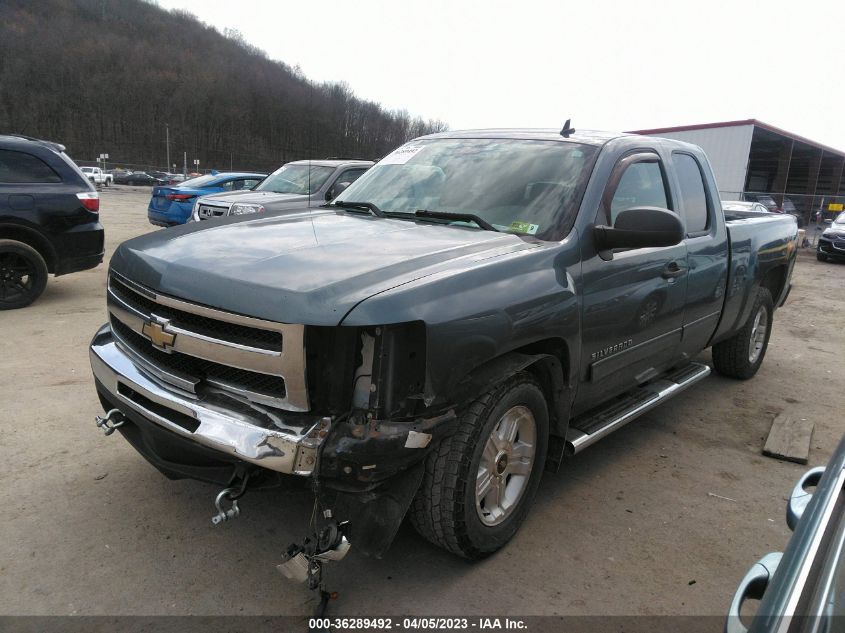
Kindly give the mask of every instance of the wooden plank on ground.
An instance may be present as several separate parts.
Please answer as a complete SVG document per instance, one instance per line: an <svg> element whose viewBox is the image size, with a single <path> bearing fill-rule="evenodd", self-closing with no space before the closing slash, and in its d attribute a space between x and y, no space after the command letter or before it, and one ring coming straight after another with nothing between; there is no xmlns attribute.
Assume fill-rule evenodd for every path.
<svg viewBox="0 0 845 633"><path fill-rule="evenodd" d="M810 444L814 427L813 423L788 413L781 413L774 418L768 438L763 449L763 454L774 458L804 464L808 463Z"/></svg>

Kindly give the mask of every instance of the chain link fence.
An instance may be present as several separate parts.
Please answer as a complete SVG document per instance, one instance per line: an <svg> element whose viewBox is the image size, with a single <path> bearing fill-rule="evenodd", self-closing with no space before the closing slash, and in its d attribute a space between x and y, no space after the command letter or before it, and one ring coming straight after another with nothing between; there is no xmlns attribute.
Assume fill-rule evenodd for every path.
<svg viewBox="0 0 845 633"><path fill-rule="evenodd" d="M836 217L845 210L845 195L834 195L824 194L812 195L750 191L736 192L730 192L720 191L721 200L733 200L758 202L767 207L770 211L787 213L796 216L799 228L805 229L805 245L815 245L818 237L829 224L832 219Z"/></svg>

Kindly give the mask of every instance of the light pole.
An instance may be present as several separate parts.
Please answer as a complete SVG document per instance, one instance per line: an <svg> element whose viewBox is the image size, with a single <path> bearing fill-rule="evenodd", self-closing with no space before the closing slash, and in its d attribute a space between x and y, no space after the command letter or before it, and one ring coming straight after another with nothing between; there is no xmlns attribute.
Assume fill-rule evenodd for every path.
<svg viewBox="0 0 845 633"><path fill-rule="evenodd" d="M169 124L166 123L166 145L167 161L166 163L169 167L170 163L169 135Z"/></svg>

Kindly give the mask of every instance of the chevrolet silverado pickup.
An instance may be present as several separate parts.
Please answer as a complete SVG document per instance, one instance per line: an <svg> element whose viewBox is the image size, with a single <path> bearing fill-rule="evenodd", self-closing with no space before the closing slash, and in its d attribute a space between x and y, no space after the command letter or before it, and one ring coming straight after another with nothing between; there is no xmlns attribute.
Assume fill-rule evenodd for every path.
<svg viewBox="0 0 845 633"><path fill-rule="evenodd" d="M235 499L248 489L308 477L322 511L317 516L342 526L346 544L375 557L385 552L406 514L423 538L471 560L493 553L508 542L525 518L541 477L592 444L707 376L711 367L696 357L712 347L712 366L721 374L747 380L761 368L772 329L774 312L788 297L798 229L792 216L722 211L710 164L698 146L654 137L574 131L568 127L561 131L493 130L442 133L419 138L390 153L324 207L273 217L229 217L145 235L123 243L111 259L107 294L109 321L94 336L89 352L98 395L107 414L97 420L107 435L115 430L169 478L192 478L224 486L222 499ZM218 520L238 514L224 505Z"/></svg>

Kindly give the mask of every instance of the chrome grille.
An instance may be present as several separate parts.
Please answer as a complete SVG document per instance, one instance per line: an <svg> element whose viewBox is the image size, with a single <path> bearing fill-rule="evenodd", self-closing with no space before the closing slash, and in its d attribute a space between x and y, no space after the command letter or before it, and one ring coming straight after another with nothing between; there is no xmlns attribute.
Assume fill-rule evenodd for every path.
<svg viewBox="0 0 845 633"><path fill-rule="evenodd" d="M228 207L220 207L202 204L200 204L198 208L198 215L200 219L209 219L224 216L228 214Z"/></svg>
<svg viewBox="0 0 845 633"><path fill-rule="evenodd" d="M162 317L176 320L181 326L186 327L199 334L212 337L217 337L244 345L257 347L268 350L282 352L282 332L253 328L209 318L160 304L140 293L129 289L115 276L114 283L110 284L110 290L119 300L136 308L142 309L145 314L155 314Z"/></svg>
<svg viewBox="0 0 845 633"><path fill-rule="evenodd" d="M200 395L205 386L229 392L240 398L292 411L308 411L308 399L305 376L304 326L276 323L225 312L158 294L115 273L109 275L108 306L113 333L117 341L140 367L160 380L186 391Z"/></svg>

